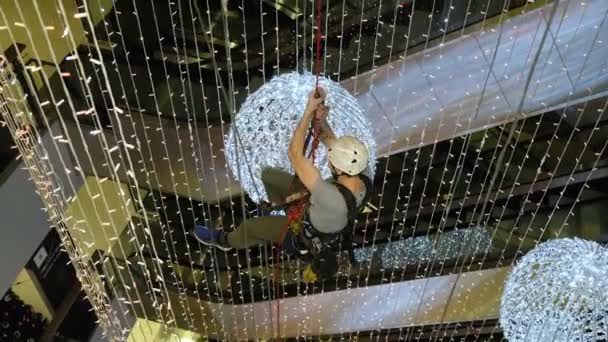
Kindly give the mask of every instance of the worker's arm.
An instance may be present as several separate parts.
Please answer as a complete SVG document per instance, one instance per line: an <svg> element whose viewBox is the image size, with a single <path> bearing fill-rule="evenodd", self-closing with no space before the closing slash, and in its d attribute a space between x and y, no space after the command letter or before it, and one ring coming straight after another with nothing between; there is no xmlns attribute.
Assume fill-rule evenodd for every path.
<svg viewBox="0 0 608 342"><path fill-rule="evenodd" d="M310 94L306 108L302 118L294 131L288 150L288 156L297 176L305 187L310 191L311 191L316 182L321 178L320 172L309 159L304 156L302 152L304 147L307 131L311 121L315 117L315 112L320 104L324 101L324 91L319 87L319 97L316 97L316 92L314 89Z"/></svg>
<svg viewBox="0 0 608 342"><path fill-rule="evenodd" d="M327 148L331 148L336 140L336 136L333 130L329 124L327 120L327 116L330 108L327 106L321 105L319 111L318 117L320 126L319 131L319 139Z"/></svg>

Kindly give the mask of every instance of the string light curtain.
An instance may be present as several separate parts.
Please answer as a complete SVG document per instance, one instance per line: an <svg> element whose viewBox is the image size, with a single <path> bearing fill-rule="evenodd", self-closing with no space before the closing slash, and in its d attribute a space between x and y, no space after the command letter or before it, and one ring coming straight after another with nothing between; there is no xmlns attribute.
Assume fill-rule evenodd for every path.
<svg viewBox="0 0 608 342"><path fill-rule="evenodd" d="M0 34L3 52L1 87L3 125L7 126L53 226L58 230L84 289L109 340L127 340L133 316L223 340L326 336L352 340L364 335L379 338L447 340L458 337L462 329L446 322L473 320L467 313L467 292L490 293L516 260L539 242L568 233L580 203L601 198L595 188L605 162L604 119L607 58L601 58L608 31L606 4L602 1L447 1L326 1L294 0L291 7L267 1L114 1L111 5L96 1L5 1L0 4ZM244 98L281 77L314 71L319 28L320 74L350 91L366 116L358 130L369 132L378 143L374 194L369 208L334 248L341 262L337 276L321 283L305 283L301 277L304 261L283 255L276 257L273 245L262 246L239 253L203 248L190 237L194 222L230 229L241 219L259 214L252 189L247 197L232 175L247 175L251 154L234 136L234 127L242 131L237 113L253 110ZM446 54L465 40L467 48L455 60L471 55L472 71L465 76L444 60ZM490 332L467 325L469 335L500 333L500 324L493 324ZM372 299L397 297L412 299L371 306ZM135 326L144 336L153 329L146 323ZM449 87L454 76L460 81L458 89ZM398 81L416 75L412 83ZM484 316L477 324L490 324Z"/></svg>

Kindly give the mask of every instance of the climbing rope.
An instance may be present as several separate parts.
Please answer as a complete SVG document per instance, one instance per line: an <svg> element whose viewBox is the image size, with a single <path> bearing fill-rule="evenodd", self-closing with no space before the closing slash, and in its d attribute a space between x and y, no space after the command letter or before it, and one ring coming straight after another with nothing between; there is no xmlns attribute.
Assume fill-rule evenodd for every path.
<svg viewBox="0 0 608 342"><path fill-rule="evenodd" d="M280 338L280 301L283 297L279 282L278 283L280 267L278 262L281 254L281 247L287 232L294 223L302 221L306 208L307 199L303 198L290 205L287 213L288 223L282 229L276 241L276 254L274 276L276 303L277 308L276 312L277 338ZM318 97L319 95L320 65L321 55L320 51L322 34L321 29L321 7L322 0L317 0L317 15L316 26L317 24L315 63L315 71L316 75L315 90ZM320 123L316 116L312 119L312 144L309 156L315 164L316 156L316 151L319 144ZM294 177L288 193L292 195L296 178ZM305 154L310 138L310 131L309 135L306 139L303 153Z"/></svg>

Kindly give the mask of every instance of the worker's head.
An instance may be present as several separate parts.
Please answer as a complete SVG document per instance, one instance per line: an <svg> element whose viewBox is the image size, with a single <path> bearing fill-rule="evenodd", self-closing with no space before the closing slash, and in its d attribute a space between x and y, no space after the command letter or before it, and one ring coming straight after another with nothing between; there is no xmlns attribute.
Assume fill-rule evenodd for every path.
<svg viewBox="0 0 608 342"><path fill-rule="evenodd" d="M336 140L329 150L328 157L330 168L333 174L337 176L344 174L351 176L357 175L367 168L369 159L369 153L367 148L361 141L354 137L350 136L342 136Z"/></svg>

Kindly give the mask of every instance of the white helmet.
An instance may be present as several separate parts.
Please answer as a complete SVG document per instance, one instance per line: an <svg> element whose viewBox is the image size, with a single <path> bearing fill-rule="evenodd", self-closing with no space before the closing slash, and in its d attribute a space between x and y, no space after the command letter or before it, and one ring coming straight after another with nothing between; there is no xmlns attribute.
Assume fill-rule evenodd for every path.
<svg viewBox="0 0 608 342"><path fill-rule="evenodd" d="M361 141L354 137L350 136L342 136L336 140L331 148L329 148L328 159L335 168L352 176L360 173L368 167L369 153L365 145Z"/></svg>

